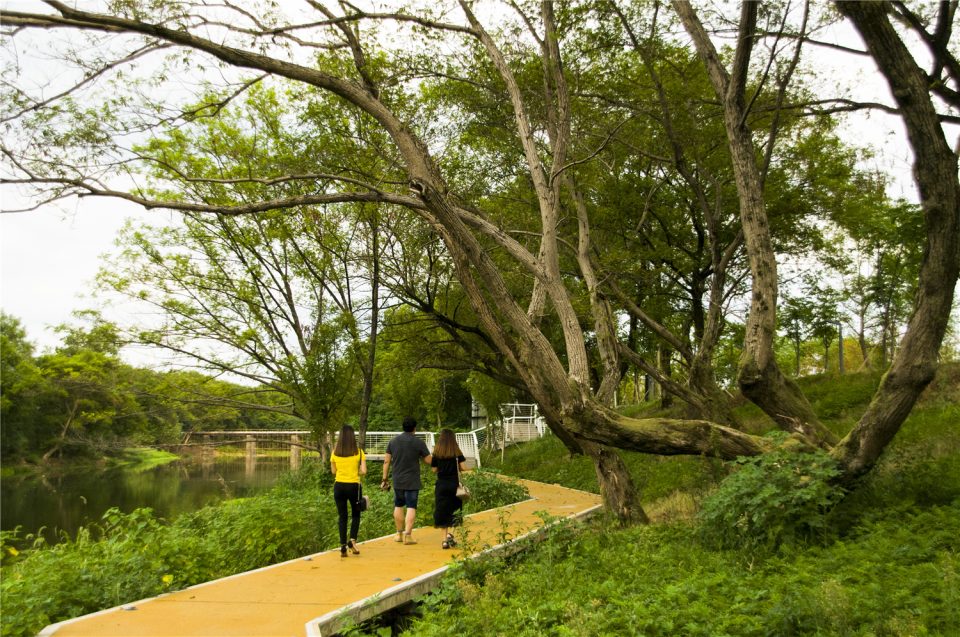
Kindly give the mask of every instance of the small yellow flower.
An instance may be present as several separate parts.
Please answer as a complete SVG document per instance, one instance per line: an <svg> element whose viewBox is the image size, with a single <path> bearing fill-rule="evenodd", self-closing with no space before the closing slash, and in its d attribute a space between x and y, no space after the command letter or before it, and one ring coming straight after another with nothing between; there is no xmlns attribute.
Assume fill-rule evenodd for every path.
<svg viewBox="0 0 960 637"><path fill-rule="evenodd" d="M19 555L19 551L15 548L11 546L6 548L11 556L15 557Z"/></svg>
<svg viewBox="0 0 960 637"><path fill-rule="evenodd" d="M170 574L167 574L162 577L162 581L164 585L170 585L173 581L174 577Z"/></svg>

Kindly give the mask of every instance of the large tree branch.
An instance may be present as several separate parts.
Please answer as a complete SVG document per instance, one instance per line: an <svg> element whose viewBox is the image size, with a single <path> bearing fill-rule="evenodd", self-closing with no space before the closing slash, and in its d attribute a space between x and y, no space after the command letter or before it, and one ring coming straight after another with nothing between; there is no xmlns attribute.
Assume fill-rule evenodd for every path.
<svg viewBox="0 0 960 637"><path fill-rule="evenodd" d="M741 5L741 15L737 40L729 83L726 89L726 101L739 104L743 107L742 117L746 118L749 112L743 103L747 84L750 60L755 40L755 33L759 4L760 3L748 0L744 0Z"/></svg>
<svg viewBox="0 0 960 637"><path fill-rule="evenodd" d="M589 427L577 426L581 419L572 418L567 421L577 437L620 448L660 455L698 455L732 460L738 457L759 455L772 450L775 446L771 441L704 420L679 420L663 418L632 419L607 411L593 414L581 421L591 423Z"/></svg>
<svg viewBox="0 0 960 637"><path fill-rule="evenodd" d="M702 413L706 407L703 400L688 388L666 376L656 367L627 345L619 342L619 353L630 363L655 379L665 390L681 399Z"/></svg>
<svg viewBox="0 0 960 637"><path fill-rule="evenodd" d="M946 69L949 77L956 83L960 85L960 60L949 50L948 45L958 4L957 0L941 0L935 33L929 32L920 18L903 1L897 0L890 4L895 10L894 14L902 19L920 38L928 47L933 59L933 68L929 74L930 88L955 107L960 108L957 90L951 90L943 84L941 77L942 70Z"/></svg>
<svg viewBox="0 0 960 637"><path fill-rule="evenodd" d="M623 304L627 312L638 319L662 340L676 350L688 363L692 358L693 354L685 343L660 323L651 317L632 301L628 296L611 277L607 277L604 283Z"/></svg>

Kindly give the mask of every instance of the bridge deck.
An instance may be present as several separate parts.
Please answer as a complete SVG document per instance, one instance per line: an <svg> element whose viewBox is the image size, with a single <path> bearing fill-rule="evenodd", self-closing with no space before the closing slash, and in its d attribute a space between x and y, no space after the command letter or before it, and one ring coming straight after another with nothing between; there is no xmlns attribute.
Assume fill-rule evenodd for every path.
<svg viewBox="0 0 960 637"><path fill-rule="evenodd" d="M88 615L49 626L39 635L112 637L185 637L244 636L295 637L332 635L352 619L363 620L407 602L429 590L460 551L441 549L442 530L427 527L415 529L416 546L396 543L393 535L360 543L361 555L341 558L337 549L205 583L173 593ZM517 538L543 527L540 511L557 518L579 517L594 512L601 506L597 495L531 481L524 481L532 498L520 503L467 516L464 528L474 552L502 545L504 538Z"/></svg>

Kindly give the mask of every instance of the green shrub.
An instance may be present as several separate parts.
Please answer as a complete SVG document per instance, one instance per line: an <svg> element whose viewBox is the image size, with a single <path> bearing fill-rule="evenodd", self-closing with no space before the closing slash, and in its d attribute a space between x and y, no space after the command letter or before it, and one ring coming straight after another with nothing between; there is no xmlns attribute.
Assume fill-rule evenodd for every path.
<svg viewBox="0 0 960 637"><path fill-rule="evenodd" d="M719 488L705 499L699 517L701 537L710 545L722 548L741 547L772 550L784 545L812 539L826 539L830 534L827 516L844 495L843 489L831 483L840 474L835 462L824 452L797 453L782 448L757 457L737 459L738 468L720 484Z"/></svg>
<svg viewBox="0 0 960 637"><path fill-rule="evenodd" d="M469 487L472 496L465 505L464 510L465 514L497 508L529 498L528 490L520 483L507 477L486 470L476 470L462 475L462 482Z"/></svg>

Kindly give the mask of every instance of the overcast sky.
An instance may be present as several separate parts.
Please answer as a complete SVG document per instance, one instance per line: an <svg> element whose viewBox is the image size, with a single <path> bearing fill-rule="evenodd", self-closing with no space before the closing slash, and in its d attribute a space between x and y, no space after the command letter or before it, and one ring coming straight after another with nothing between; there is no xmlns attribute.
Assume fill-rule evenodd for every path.
<svg viewBox="0 0 960 637"><path fill-rule="evenodd" d="M93 280L100 266L100 257L114 248L113 243L118 231L128 217L143 218L158 216L156 211L149 213L130 203L104 199L71 200L55 206L50 205L36 211L0 215L0 305L3 311L20 319L26 328L29 339L42 347L52 347L60 342L50 328L62 323L71 322L72 313L76 310L95 306L90 296ZM3 209L15 205L4 192Z"/></svg>
<svg viewBox="0 0 960 637"><path fill-rule="evenodd" d="M160 211L147 212L130 203L105 199L73 200L32 212L0 215L0 308L24 322L29 338L43 349L55 346L60 341L50 328L70 320L75 310L95 306L90 297L92 281L100 265L100 256L114 250L113 243L118 230L128 218L147 219L169 219L171 213ZM882 113L854 115L846 129L852 142L861 145L869 143L884 153L872 166L892 174L895 178L890 196L917 200L910 176L910 154L905 145L901 125L897 119ZM853 98L890 102L886 86L870 62L832 52L820 57L819 70L828 83L851 82L854 87ZM11 192L3 192L0 205L5 210L21 205ZM824 88L824 94L836 94L831 86ZM956 143L956 128L953 129L951 143ZM859 39L851 35L846 40L859 43Z"/></svg>

